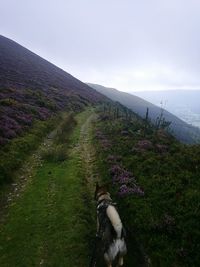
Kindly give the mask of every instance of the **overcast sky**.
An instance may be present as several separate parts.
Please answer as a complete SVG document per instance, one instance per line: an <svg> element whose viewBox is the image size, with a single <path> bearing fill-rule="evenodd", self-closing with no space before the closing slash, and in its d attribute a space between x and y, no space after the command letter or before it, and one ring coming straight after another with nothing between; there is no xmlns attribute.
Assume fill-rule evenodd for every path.
<svg viewBox="0 0 200 267"><path fill-rule="evenodd" d="M124 91L168 89L200 89L200 0L0 0L0 26L1 34L12 39L60 67L83 81L95 83L117 88Z"/></svg>

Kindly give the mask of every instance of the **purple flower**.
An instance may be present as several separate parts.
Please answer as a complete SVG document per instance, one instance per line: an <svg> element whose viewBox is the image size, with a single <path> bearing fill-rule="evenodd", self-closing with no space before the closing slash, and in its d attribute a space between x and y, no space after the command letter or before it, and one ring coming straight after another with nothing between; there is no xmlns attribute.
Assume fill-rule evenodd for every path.
<svg viewBox="0 0 200 267"><path fill-rule="evenodd" d="M121 174L121 173L123 169L118 165L113 165L110 169L109 171L112 176L118 175Z"/></svg>
<svg viewBox="0 0 200 267"><path fill-rule="evenodd" d="M121 156L113 155L109 155L107 158L108 163L115 163L121 160Z"/></svg>
<svg viewBox="0 0 200 267"><path fill-rule="evenodd" d="M136 145L136 147L141 148L139 149L149 150L153 148L152 142L148 140L140 140Z"/></svg>
<svg viewBox="0 0 200 267"><path fill-rule="evenodd" d="M129 132L126 130L122 130L121 133L121 135L125 136L129 135Z"/></svg>
<svg viewBox="0 0 200 267"><path fill-rule="evenodd" d="M168 146L159 144L156 144L156 150L160 153L166 153L168 150Z"/></svg>
<svg viewBox="0 0 200 267"><path fill-rule="evenodd" d="M124 185L120 186L118 193L119 196L122 197L123 197L133 194L141 196L144 196L144 192L139 186L135 185L133 186L135 187L128 187L127 185Z"/></svg>
<svg viewBox="0 0 200 267"><path fill-rule="evenodd" d="M106 151L111 147L111 143L110 142L100 130L97 130L96 133L96 138L99 139L100 144L103 150Z"/></svg>

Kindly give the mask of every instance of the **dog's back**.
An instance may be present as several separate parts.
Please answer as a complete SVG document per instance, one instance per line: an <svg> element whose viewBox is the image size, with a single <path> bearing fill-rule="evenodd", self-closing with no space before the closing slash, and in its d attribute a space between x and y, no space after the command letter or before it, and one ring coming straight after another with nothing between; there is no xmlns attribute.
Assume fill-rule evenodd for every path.
<svg viewBox="0 0 200 267"><path fill-rule="evenodd" d="M113 205L109 205L106 210L106 213L116 233L118 239L121 238L122 230L122 223L118 213L116 209Z"/></svg>
<svg viewBox="0 0 200 267"><path fill-rule="evenodd" d="M108 264L112 263L116 261L123 260L123 257L126 253L127 252L125 240L125 232L119 215L114 205L105 201L100 204L98 210L98 217L100 225L101 231L102 249L103 247L104 257L105 259ZM123 266L123 261L122 263L122 264L118 266Z"/></svg>
<svg viewBox="0 0 200 267"><path fill-rule="evenodd" d="M106 210L106 213L109 220L115 232L113 237L112 235L112 242L110 243L108 248L104 255L109 261L113 262L117 256L119 257L123 257L126 253L127 252L126 245L124 238L124 232L122 223L118 213L114 205L109 205Z"/></svg>
<svg viewBox="0 0 200 267"><path fill-rule="evenodd" d="M123 257L127 252L125 240L125 233L120 217L116 208L116 204L112 202L106 186L99 186L97 182L96 186L95 197L97 201L97 224L98 222L97 228L98 234L101 239L104 256L105 261L106 261L108 266L111 267L113 263L117 260L118 266L123 266Z"/></svg>

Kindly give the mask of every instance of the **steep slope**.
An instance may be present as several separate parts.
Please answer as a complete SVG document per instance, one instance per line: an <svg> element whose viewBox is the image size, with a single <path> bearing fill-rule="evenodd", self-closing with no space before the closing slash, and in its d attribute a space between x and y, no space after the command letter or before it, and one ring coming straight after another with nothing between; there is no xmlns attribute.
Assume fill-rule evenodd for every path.
<svg viewBox="0 0 200 267"><path fill-rule="evenodd" d="M49 117L58 110L66 109L73 110L79 110L83 107L89 104L94 104L104 99L103 96L88 86L64 71L13 41L2 36L0 36L0 144L7 143L9 139L15 137L20 134L33 123L34 119L44 120Z"/></svg>
<svg viewBox="0 0 200 267"><path fill-rule="evenodd" d="M113 100L119 102L132 110L140 116L145 117L147 106L149 109L149 117L151 118L152 122L156 122L157 117L159 117L161 113L161 108L137 96L127 93L119 91L113 88L108 88L100 85L87 83L89 84L88 85L92 87L99 92L103 94ZM199 129L191 126L169 112L165 110L164 111L164 116L166 120L171 122L171 124L170 128L174 136L184 143L196 143L200 138L200 133Z"/></svg>

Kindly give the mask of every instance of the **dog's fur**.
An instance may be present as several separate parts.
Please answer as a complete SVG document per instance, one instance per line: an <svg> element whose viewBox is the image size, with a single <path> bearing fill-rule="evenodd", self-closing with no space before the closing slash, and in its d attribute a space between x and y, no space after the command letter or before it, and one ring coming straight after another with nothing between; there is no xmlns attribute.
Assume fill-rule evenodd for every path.
<svg viewBox="0 0 200 267"><path fill-rule="evenodd" d="M113 262L117 262L118 266L123 266L123 257L127 252L126 244L124 239L125 233L120 217L111 198L106 185L100 186L96 183L95 199L97 202L97 232L100 237L105 260L108 267L112 267Z"/></svg>

